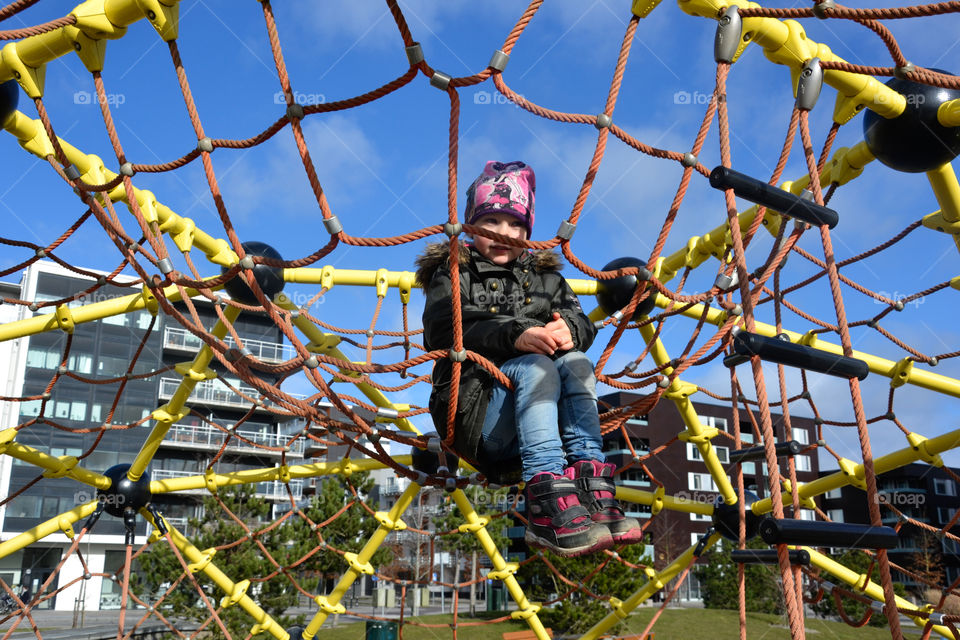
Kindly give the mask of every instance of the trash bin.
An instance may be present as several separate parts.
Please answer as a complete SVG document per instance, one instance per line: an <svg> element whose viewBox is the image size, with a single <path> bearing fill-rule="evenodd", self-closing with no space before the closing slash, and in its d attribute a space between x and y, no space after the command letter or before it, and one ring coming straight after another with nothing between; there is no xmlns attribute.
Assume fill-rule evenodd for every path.
<svg viewBox="0 0 960 640"><path fill-rule="evenodd" d="M366 623L366 631L365 640L397 640L398 636L398 625L395 621L368 620Z"/></svg>
<svg viewBox="0 0 960 640"><path fill-rule="evenodd" d="M487 592L486 609L489 612L503 611L505 609L506 597L506 591L501 588L489 587Z"/></svg>

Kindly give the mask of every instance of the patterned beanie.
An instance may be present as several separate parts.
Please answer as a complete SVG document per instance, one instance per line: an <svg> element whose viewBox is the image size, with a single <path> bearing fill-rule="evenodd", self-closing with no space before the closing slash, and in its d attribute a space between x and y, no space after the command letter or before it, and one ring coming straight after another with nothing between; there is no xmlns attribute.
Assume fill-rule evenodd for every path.
<svg viewBox="0 0 960 640"><path fill-rule="evenodd" d="M488 161L482 173L467 190L467 200L464 216L467 224L472 224L484 214L503 213L516 217L526 226L528 240L531 236L534 219L535 179L534 170L521 161L506 162Z"/></svg>

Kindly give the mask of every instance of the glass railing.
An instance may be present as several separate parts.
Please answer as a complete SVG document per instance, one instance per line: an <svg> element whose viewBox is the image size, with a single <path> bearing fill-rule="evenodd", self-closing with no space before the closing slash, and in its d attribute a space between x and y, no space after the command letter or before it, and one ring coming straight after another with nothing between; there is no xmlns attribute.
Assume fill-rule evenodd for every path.
<svg viewBox="0 0 960 640"><path fill-rule="evenodd" d="M295 357L296 353L292 346L284 344L248 338L243 338L243 344L251 353L253 357L266 362L281 362ZM167 327L164 331L164 348L178 349L189 351L195 351L201 348L204 343L192 333L180 327ZM236 343L229 334L224 341L229 347L236 347Z"/></svg>
<svg viewBox="0 0 960 640"><path fill-rule="evenodd" d="M224 431L208 425L195 425L173 424L165 436L164 443L174 443L188 446L213 449L219 449L227 435ZM280 451L268 451L262 447L283 448L287 443L290 437L278 434L241 430L231 432L238 437L231 438L225 450L247 451L270 455L280 455ZM298 439L290 445L289 453L296 455L302 455L303 449L303 439Z"/></svg>
<svg viewBox="0 0 960 640"><path fill-rule="evenodd" d="M268 481L254 484L254 496L269 499L284 499L288 497L285 483L277 481ZM151 480L157 480L201 476L200 472L163 469L150 469ZM303 494L303 479L291 479L289 483L290 490L295 500L299 500ZM183 491L183 493L207 493L206 488Z"/></svg>
<svg viewBox="0 0 960 640"><path fill-rule="evenodd" d="M189 397L188 401L234 407L250 408L251 402L229 389L217 380L204 380L197 384ZM181 383L182 379L170 378L161 378L160 383L159 396L164 399L168 399L172 397ZM238 384L237 389L244 394L254 399L259 398L260 392L256 388ZM302 399L307 397L301 394L288 393L291 397Z"/></svg>

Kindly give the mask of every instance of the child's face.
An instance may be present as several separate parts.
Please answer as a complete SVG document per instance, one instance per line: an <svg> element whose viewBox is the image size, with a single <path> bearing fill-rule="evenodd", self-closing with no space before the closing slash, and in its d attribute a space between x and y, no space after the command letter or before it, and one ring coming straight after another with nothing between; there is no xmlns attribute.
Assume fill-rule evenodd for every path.
<svg viewBox="0 0 960 640"><path fill-rule="evenodd" d="M495 233L512 238L526 240L526 227L519 219L509 214L501 213L484 214L474 222L475 225ZM474 245L479 253L497 265L505 265L515 260L524 252L525 248L502 244L495 240L478 235L473 237Z"/></svg>

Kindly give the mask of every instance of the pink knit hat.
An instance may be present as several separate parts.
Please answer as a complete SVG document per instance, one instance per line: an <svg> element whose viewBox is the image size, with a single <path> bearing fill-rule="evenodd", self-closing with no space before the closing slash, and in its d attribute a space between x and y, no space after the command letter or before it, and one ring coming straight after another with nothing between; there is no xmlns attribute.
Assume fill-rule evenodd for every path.
<svg viewBox="0 0 960 640"><path fill-rule="evenodd" d="M508 162L488 161L482 173L467 190L467 200L464 216L467 224L472 224L482 215L494 213L503 213L511 215L522 221L527 231L527 238L531 238L534 219L535 181L534 170L521 161Z"/></svg>

